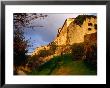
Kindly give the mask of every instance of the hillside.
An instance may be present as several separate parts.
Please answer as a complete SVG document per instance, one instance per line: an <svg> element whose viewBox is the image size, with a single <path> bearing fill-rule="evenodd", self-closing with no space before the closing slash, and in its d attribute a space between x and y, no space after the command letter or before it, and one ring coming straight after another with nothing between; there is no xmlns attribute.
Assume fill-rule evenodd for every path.
<svg viewBox="0 0 110 88"><path fill-rule="evenodd" d="M97 33L93 33L91 34L85 35L84 38L84 42L82 43L77 43L72 46L71 45L71 50L73 50L69 53L63 54L57 56L51 57L51 59L45 63L41 65L37 69L37 66L35 69L28 73L30 75L96 75L97 73L97 47L96 43L97 43L96 41Z"/></svg>
<svg viewBox="0 0 110 88"><path fill-rule="evenodd" d="M58 29L58 32L55 38L52 42L45 46L37 47L32 54L27 64L30 71L28 74L37 75L96 75L97 73L97 17L92 15L80 15L75 18L70 18L66 19L62 27Z"/></svg>
<svg viewBox="0 0 110 88"><path fill-rule="evenodd" d="M65 55L53 57L50 61L46 62L48 63L43 64L38 68L35 69L28 73L28 75L96 75L97 73L96 68L91 65L90 63L79 60L77 61L73 61L72 56L71 54L67 54Z"/></svg>
<svg viewBox="0 0 110 88"><path fill-rule="evenodd" d="M45 46L43 46L36 48L34 52L33 51L32 56L34 55L38 55L40 51L44 51L43 50L49 53L46 54L50 54L44 57L40 59L43 59L41 60L47 61L54 56L57 56L62 54L71 52L71 46L75 44L76 43L80 43L84 42L84 36L88 34L96 33L97 30L95 26L97 25L97 20L96 16L90 15L79 15L79 16L73 19L74 18L70 18L66 19L62 27L58 29L58 33L56 37L52 42ZM52 49L53 48L55 49Z"/></svg>

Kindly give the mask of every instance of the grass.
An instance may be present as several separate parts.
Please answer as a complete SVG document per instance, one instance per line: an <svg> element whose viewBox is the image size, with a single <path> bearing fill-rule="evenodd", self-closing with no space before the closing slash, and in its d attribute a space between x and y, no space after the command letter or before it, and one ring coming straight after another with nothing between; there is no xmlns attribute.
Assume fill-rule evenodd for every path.
<svg viewBox="0 0 110 88"><path fill-rule="evenodd" d="M81 60L73 61L72 59L72 55L70 54L65 54L65 55L53 57L51 60L42 65L37 69L31 70L33 71L28 74L31 75L96 75L97 73L97 72L96 68L95 68L90 64L87 62L85 62Z"/></svg>

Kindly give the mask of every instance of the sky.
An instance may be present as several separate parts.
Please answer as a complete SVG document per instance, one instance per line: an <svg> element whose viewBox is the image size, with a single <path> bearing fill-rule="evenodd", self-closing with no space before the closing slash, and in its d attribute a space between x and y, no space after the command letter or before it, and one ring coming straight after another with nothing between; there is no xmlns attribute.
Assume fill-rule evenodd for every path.
<svg viewBox="0 0 110 88"><path fill-rule="evenodd" d="M35 49L35 48L45 45L49 44L50 42L54 40L57 34L58 27L59 28L61 28L62 27L64 23L67 18L74 18L78 16L78 15L82 15L86 13L78 14L63 14L65 13L61 14L56 14L58 13L54 14L56 13L52 14L50 13L48 14L44 13L48 16L46 17L43 19L44 18L39 18L32 21L31 22L30 26L37 26L32 29L33 28L25 28L24 27L25 31L24 35L25 39L29 39L29 40L33 46L28 48L28 52L30 52L30 53L34 51ZM88 13L90 14L86 14L89 15L97 15L94 13ZM40 26L42 27L39 27Z"/></svg>

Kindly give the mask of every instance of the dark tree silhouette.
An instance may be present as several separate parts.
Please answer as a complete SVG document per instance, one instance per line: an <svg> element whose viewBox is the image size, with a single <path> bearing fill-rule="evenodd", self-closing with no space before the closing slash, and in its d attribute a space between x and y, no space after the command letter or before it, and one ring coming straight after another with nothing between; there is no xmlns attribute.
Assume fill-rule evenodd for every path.
<svg viewBox="0 0 110 88"><path fill-rule="evenodd" d="M13 16L13 21L14 35L14 71L16 72L18 67L25 64L27 57L28 47L32 46L30 45L29 44L29 40L26 40L24 36L24 29L27 27L29 27L33 29L34 26L31 26L30 23L31 21L39 18L43 18L43 19L48 16L43 14L29 13L14 13ZM42 27L40 24L39 27Z"/></svg>

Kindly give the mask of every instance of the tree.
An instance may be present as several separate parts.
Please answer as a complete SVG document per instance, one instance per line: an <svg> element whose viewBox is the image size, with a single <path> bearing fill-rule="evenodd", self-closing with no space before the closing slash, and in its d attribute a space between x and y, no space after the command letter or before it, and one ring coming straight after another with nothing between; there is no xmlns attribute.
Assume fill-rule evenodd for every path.
<svg viewBox="0 0 110 88"><path fill-rule="evenodd" d="M27 27L31 27L32 28L34 27L30 25L30 23L31 21L36 19L41 18L47 17L47 15L32 13L14 13L13 16L13 21L14 35L14 63L15 73L17 71L17 67L21 66L19 65L24 65L26 61L27 57L27 55L26 55L28 51L28 47L30 47L29 42L29 40L26 40L24 34L24 29ZM40 27L42 27L41 24Z"/></svg>
<svg viewBox="0 0 110 88"><path fill-rule="evenodd" d="M25 38L23 34L24 34L23 27L25 27L27 22L26 23L26 19L24 18L26 18L26 14L24 13L14 13L13 16L13 20L14 26L13 24L14 32L14 65L16 69L14 70L17 70L17 67L24 64L26 60L26 53L28 52L27 48L28 44L27 45L28 41L29 40L25 40Z"/></svg>
<svg viewBox="0 0 110 88"><path fill-rule="evenodd" d="M24 40L23 31L19 30L15 30L14 33L15 34L14 37L14 65L17 66L18 66L25 63L26 57L26 53L29 51L27 50L28 44L27 45L28 41L26 40Z"/></svg>

